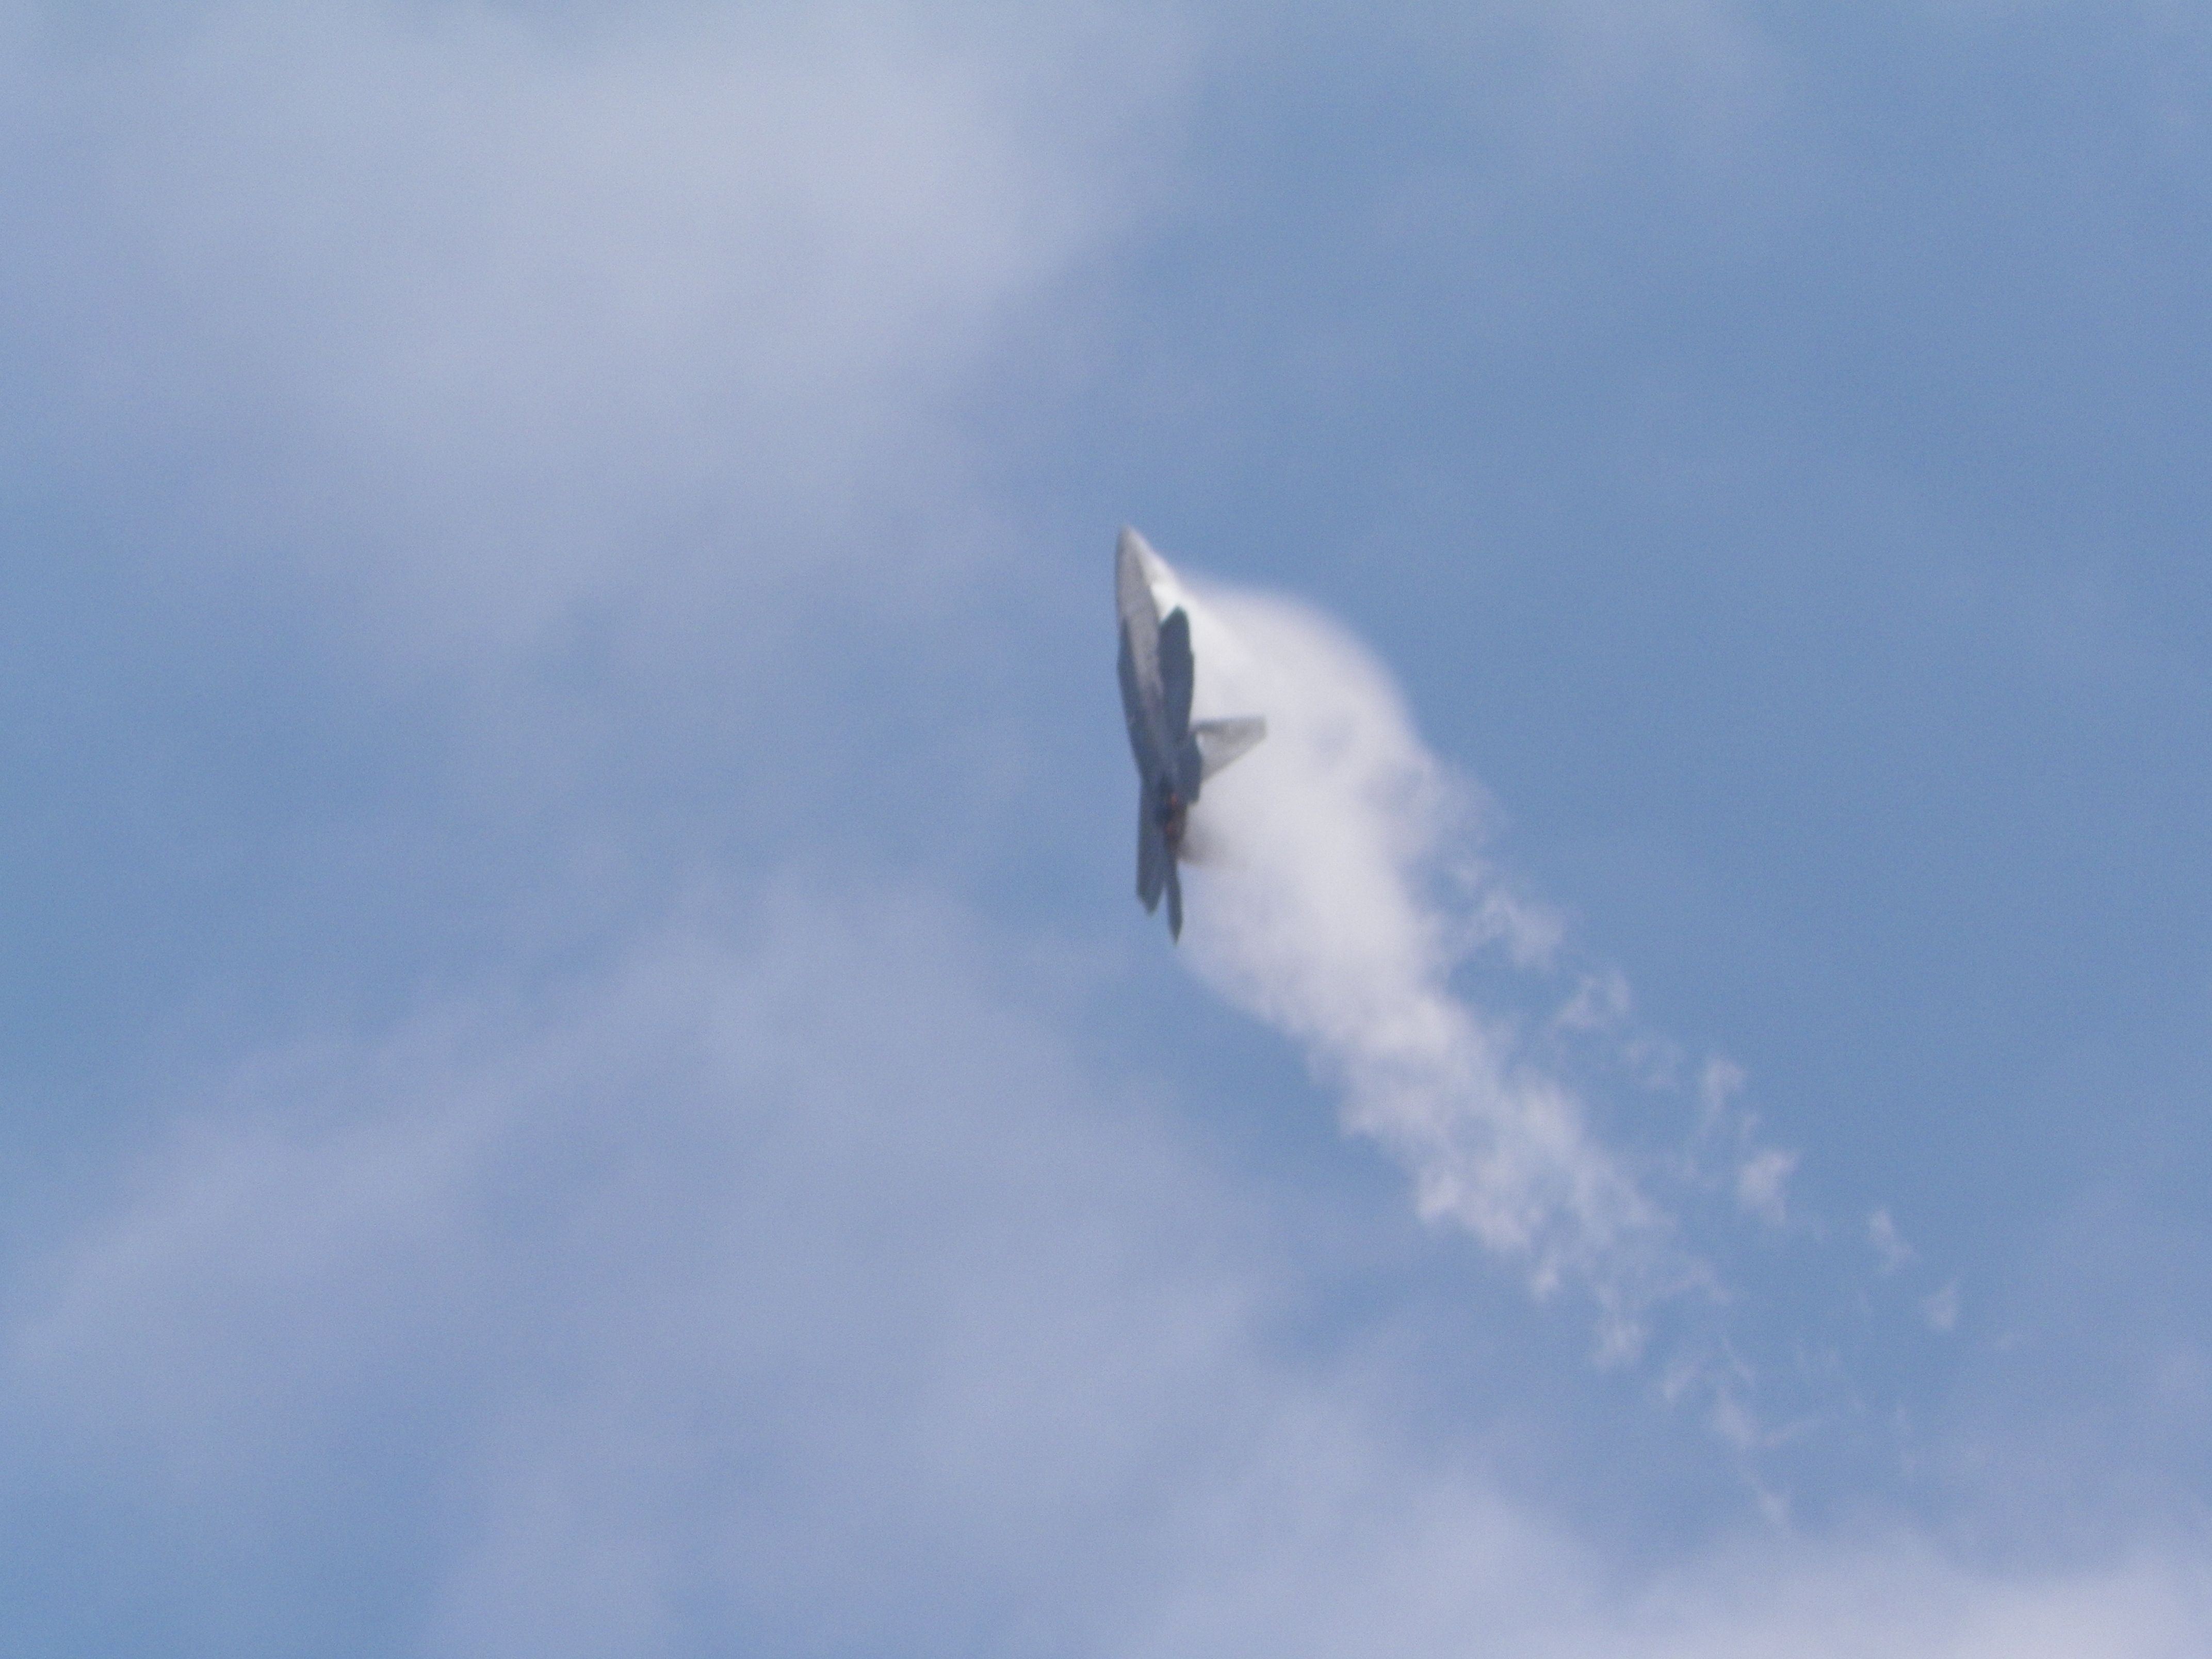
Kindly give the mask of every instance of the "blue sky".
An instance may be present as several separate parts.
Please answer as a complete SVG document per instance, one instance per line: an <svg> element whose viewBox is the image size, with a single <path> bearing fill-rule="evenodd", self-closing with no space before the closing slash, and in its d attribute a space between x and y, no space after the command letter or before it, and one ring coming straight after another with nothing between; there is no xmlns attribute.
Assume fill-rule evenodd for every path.
<svg viewBox="0 0 2212 1659"><path fill-rule="evenodd" d="M362 4L0 12L0 526L14 602L0 609L0 1392L8 1646L23 1653L2185 1653L2212 1643L2204 1556L2212 1369L2207 817L2212 33L2181 6L1589 1L1425 8ZM1130 901L1132 783L1113 694L1109 556L1126 520L1193 580L1214 696L1261 699L1276 730L1210 803L1233 859L1196 875L1182 949Z"/></svg>

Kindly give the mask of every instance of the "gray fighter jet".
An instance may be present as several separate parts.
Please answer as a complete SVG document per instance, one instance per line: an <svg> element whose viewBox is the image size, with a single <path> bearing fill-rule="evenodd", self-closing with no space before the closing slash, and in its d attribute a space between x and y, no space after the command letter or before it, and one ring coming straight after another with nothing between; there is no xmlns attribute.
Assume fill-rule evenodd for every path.
<svg viewBox="0 0 2212 1659"><path fill-rule="evenodd" d="M1267 734L1264 718L1250 717L1190 721L1194 673L1188 613L1179 605L1161 618L1151 575L1158 557L1136 531L1124 526L1117 547L1116 592L1120 622L1119 677L1129 740L1140 781L1137 892L1148 914L1155 910L1164 890L1171 935L1179 939L1183 910L1177 864L1182 859L1188 809L1198 800L1203 781L1256 744Z"/></svg>

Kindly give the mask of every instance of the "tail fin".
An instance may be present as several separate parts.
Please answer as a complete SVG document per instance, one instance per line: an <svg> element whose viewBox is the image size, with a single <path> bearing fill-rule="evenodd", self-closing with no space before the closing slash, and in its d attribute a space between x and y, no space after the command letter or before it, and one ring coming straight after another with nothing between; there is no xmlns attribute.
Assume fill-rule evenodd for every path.
<svg viewBox="0 0 2212 1659"><path fill-rule="evenodd" d="M1189 618L1185 610L1179 605L1159 624L1158 659L1165 736L1170 745L1179 744L1189 728L1194 684L1194 665L1191 646Z"/></svg>
<svg viewBox="0 0 2212 1659"><path fill-rule="evenodd" d="M1257 745L1267 733L1265 717L1253 716L1204 720L1193 725L1191 733L1197 743L1202 760L1201 777L1210 777Z"/></svg>
<svg viewBox="0 0 2212 1659"><path fill-rule="evenodd" d="M1137 893L1148 915L1157 909L1164 884L1173 882L1173 861L1156 819L1152 792L1148 787L1139 791L1139 808Z"/></svg>

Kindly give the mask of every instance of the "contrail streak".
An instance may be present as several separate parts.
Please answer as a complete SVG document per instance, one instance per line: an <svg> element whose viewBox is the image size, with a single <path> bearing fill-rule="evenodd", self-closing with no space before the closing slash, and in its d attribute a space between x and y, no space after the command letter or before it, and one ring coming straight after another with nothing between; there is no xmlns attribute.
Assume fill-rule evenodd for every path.
<svg viewBox="0 0 2212 1659"><path fill-rule="evenodd" d="M1542 954L1542 926L1474 860L1469 793L1422 744L1389 676L1358 642L1315 610L1277 598L1178 580L1193 625L1199 711L1264 710L1270 740L1209 788L1198 810L1208 833L1234 849L1234 867L1207 884L1188 935L1194 966L1220 993L1300 1043L1315 1071L1340 1092L1346 1127L1380 1142L1410 1171L1420 1213L1463 1228L1498 1256L1520 1267L1538 1294L1578 1285L1596 1303L1602 1352L1625 1358L1642 1343L1644 1312L1658 1298L1708 1279L1677 1240L1674 1220L1595 1134L1576 1091L1528 1051L1511 1023L1455 994L1450 975L1474 940L1491 939L1524 957Z"/></svg>

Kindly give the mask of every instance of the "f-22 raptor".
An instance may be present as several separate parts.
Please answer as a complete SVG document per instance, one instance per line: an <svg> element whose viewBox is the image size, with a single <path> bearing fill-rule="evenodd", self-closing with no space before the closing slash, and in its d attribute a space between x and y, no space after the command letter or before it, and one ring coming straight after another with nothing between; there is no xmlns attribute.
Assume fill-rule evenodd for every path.
<svg viewBox="0 0 2212 1659"><path fill-rule="evenodd" d="M1162 618L1153 577L1166 574L1163 563L1139 532L1124 526L1116 550L1116 594L1120 623L1119 678L1130 744L1140 781L1137 892L1148 914L1156 910L1164 890L1171 936L1178 939L1182 921L1182 898L1177 867L1183 856L1188 811L1198 801L1203 781L1255 746L1266 736L1266 720L1255 716L1190 721L1195 672L1188 613L1178 605Z"/></svg>

